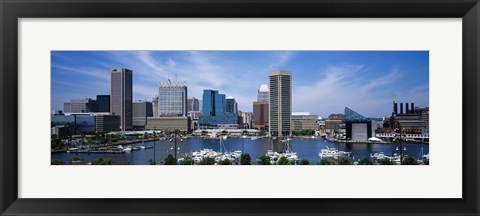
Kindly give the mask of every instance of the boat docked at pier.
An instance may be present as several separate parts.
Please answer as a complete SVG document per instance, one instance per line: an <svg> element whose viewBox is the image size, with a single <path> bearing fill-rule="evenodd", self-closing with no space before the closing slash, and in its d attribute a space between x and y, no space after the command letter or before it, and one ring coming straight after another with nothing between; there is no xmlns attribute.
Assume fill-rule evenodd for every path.
<svg viewBox="0 0 480 216"><path fill-rule="evenodd" d="M299 161L297 153L292 151L291 147L290 146L290 138L288 138L280 141L283 143L284 143L283 150L282 152L276 152L272 150L268 150L266 154L264 155L270 158L270 163L272 164L276 164L276 163L281 157L285 157L291 163L298 164L298 160ZM274 140L273 137L272 140Z"/></svg>
<svg viewBox="0 0 480 216"><path fill-rule="evenodd" d="M191 153L191 157L195 164L199 164L198 163L205 158L212 158L215 160L215 164L221 163L219 162L226 159L233 162L239 160L242 154L242 151L238 150L230 152L227 149L224 143L224 142L227 138L227 136L221 136L220 139L220 143L219 150L218 152L213 150L214 149L203 149L199 151L196 151Z"/></svg>
<svg viewBox="0 0 480 216"><path fill-rule="evenodd" d="M351 152L341 151L334 148L329 148L327 145L326 148L322 149L321 150L318 155L320 159L326 158L330 158L337 159L340 157L350 157Z"/></svg>

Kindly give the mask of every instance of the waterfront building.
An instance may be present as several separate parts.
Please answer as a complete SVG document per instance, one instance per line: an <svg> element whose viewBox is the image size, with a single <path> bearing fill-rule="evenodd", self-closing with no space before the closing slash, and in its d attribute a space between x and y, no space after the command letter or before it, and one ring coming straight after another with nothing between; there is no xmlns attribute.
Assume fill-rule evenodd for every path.
<svg viewBox="0 0 480 216"><path fill-rule="evenodd" d="M217 128L219 124L237 124L238 118L237 120L237 115L226 111L226 98L224 94L219 94L218 90L205 89L203 93L203 105L202 114L199 119L200 128Z"/></svg>
<svg viewBox="0 0 480 216"><path fill-rule="evenodd" d="M160 83L158 90L158 94L154 98L153 102L155 110L154 115L156 117L164 116L165 117L169 116L172 117L178 116L185 117L187 116L187 106L188 102L187 95L187 86L185 82L179 82L171 81L169 78L167 81Z"/></svg>
<svg viewBox="0 0 480 216"><path fill-rule="evenodd" d="M95 132L98 133L108 133L114 131L119 131L120 129L120 116L116 115L105 114L103 115L95 115Z"/></svg>
<svg viewBox="0 0 480 216"><path fill-rule="evenodd" d="M199 100L197 98L193 97L188 99L188 107L187 112L194 111L200 111L199 102Z"/></svg>
<svg viewBox="0 0 480 216"><path fill-rule="evenodd" d="M144 130L147 123L147 117L153 117L153 111L152 102L138 100L133 102L133 116L132 125L134 129L137 129Z"/></svg>
<svg viewBox="0 0 480 216"><path fill-rule="evenodd" d="M69 130L69 127L65 125L57 125L52 127L51 128L51 135L55 135L58 139L63 139L67 138L71 134Z"/></svg>
<svg viewBox="0 0 480 216"><path fill-rule="evenodd" d="M240 123L239 128L248 129L252 129L253 127L253 113L251 112L241 112L240 110L239 115Z"/></svg>
<svg viewBox="0 0 480 216"><path fill-rule="evenodd" d="M61 110L54 110L50 113L53 115L64 115L63 111Z"/></svg>
<svg viewBox="0 0 480 216"><path fill-rule="evenodd" d="M239 127L239 125L237 124L218 124L217 127L219 129L238 129Z"/></svg>
<svg viewBox="0 0 480 216"><path fill-rule="evenodd" d="M312 115L308 112L293 112L292 115L292 126L293 130L318 130L319 127L318 122L318 116L316 115Z"/></svg>
<svg viewBox="0 0 480 216"><path fill-rule="evenodd" d="M226 112L232 113L236 115L238 115L238 104L235 99L235 98L231 96L227 96L229 97L226 97Z"/></svg>
<svg viewBox="0 0 480 216"><path fill-rule="evenodd" d="M94 133L95 129L95 124L94 115L90 113L72 113L65 115L51 115L51 128L62 125L66 127L67 135L78 135Z"/></svg>
<svg viewBox="0 0 480 216"><path fill-rule="evenodd" d="M326 120L325 121L325 127L326 133L331 134L333 133L336 126L336 125L344 123L344 115L342 114L330 114Z"/></svg>
<svg viewBox="0 0 480 216"><path fill-rule="evenodd" d="M269 102L269 88L267 84L261 84L261 85L258 91L257 98L257 102Z"/></svg>
<svg viewBox="0 0 480 216"><path fill-rule="evenodd" d="M269 112L269 102L261 101L256 101L258 102L253 102L253 128L260 130L268 130Z"/></svg>
<svg viewBox="0 0 480 216"><path fill-rule="evenodd" d="M198 120L202 114L200 111L189 111L188 113L188 117L189 117L193 120Z"/></svg>
<svg viewBox="0 0 480 216"><path fill-rule="evenodd" d="M120 127L122 131L128 130L132 130L133 95L132 88L132 70L124 68L113 68L110 73L111 79L111 85L110 108L110 112L112 115L116 115L120 116Z"/></svg>
<svg viewBox="0 0 480 216"><path fill-rule="evenodd" d="M425 123L425 127L428 133L429 127L429 107L421 108L417 107L414 113L415 113L420 116L420 120L421 120Z"/></svg>
<svg viewBox="0 0 480 216"><path fill-rule="evenodd" d="M97 112L110 112L110 95L96 95L97 107L96 113Z"/></svg>
<svg viewBox="0 0 480 216"><path fill-rule="evenodd" d="M152 102L153 115L154 117L158 117L159 116L158 111L158 95L157 95L153 97Z"/></svg>
<svg viewBox="0 0 480 216"><path fill-rule="evenodd" d="M87 99L78 99L70 100L70 102L68 102L64 103L64 108L63 112L66 113L84 113L97 112L97 101L94 100L90 98L85 98Z"/></svg>
<svg viewBox="0 0 480 216"><path fill-rule="evenodd" d="M393 100L393 109L391 117L387 120L384 121L383 128L376 132L385 133L393 133L397 132L401 127L403 133L412 134L429 134L429 107L422 108L414 106L414 103L410 103L410 108L407 107L409 103L405 103L405 113L404 110L404 103L400 103L400 107L398 107L398 103ZM400 108L400 110L400 111L397 109Z"/></svg>
<svg viewBox="0 0 480 216"><path fill-rule="evenodd" d="M227 136L230 137L239 137L243 135L250 135L252 136L257 135L261 132L259 130L251 129L235 129L223 128L221 129L202 129L196 130L191 133L195 135L196 136L201 136L218 137L219 135L220 134L224 134L226 131Z"/></svg>
<svg viewBox="0 0 480 216"><path fill-rule="evenodd" d="M148 117L147 120L147 127L146 125L147 130L163 130L167 131L176 129L178 130L185 131L189 132L191 130L189 126L190 126L190 118L185 116L185 117L181 116L175 117L170 116L172 117Z"/></svg>
<svg viewBox="0 0 480 216"><path fill-rule="evenodd" d="M291 136L291 123L292 101L292 76L290 71L271 71L269 74L270 89L269 96L270 105L269 110L269 130L271 136L280 137Z"/></svg>
<svg viewBox="0 0 480 216"><path fill-rule="evenodd" d="M375 137L376 121L372 120L371 118L367 118L351 109L345 106L344 116L345 115L346 138L348 140L363 142L368 140L368 138Z"/></svg>
<svg viewBox="0 0 480 216"><path fill-rule="evenodd" d="M190 128L194 130L198 129L199 127L198 121L201 115L201 112L199 111L190 111L188 112L188 116L191 120L191 123Z"/></svg>
<svg viewBox="0 0 480 216"><path fill-rule="evenodd" d="M257 101L253 103L253 128L261 130L268 130L269 118L269 89L267 84L262 84L259 89L258 92L257 97Z"/></svg>

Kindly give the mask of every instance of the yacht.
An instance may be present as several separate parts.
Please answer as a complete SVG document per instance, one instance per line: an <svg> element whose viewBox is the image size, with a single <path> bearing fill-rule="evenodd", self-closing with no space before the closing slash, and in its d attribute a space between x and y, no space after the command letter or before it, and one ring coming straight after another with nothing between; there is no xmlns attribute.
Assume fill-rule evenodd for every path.
<svg viewBox="0 0 480 216"><path fill-rule="evenodd" d="M332 158L337 159L340 157L349 157L351 153L352 152L347 152L338 150L334 148L330 148L327 146L326 148L322 149L319 153L319 155L320 159L325 158Z"/></svg>
<svg viewBox="0 0 480 216"><path fill-rule="evenodd" d="M69 152L74 151L79 150L79 148L69 148L67 151L67 153L71 153Z"/></svg>

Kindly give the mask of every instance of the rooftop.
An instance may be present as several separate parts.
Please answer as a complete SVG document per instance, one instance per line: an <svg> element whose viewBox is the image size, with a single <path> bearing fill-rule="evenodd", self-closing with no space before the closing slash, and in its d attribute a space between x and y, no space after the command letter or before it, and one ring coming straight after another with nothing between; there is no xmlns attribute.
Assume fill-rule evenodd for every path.
<svg viewBox="0 0 480 216"><path fill-rule="evenodd" d="M281 70L278 70L274 71L269 72L269 74L267 75L271 76L275 76L282 75L291 76L291 72L289 71Z"/></svg>
<svg viewBox="0 0 480 216"><path fill-rule="evenodd" d="M260 88L259 88L258 92L269 92L269 88L267 84L261 84Z"/></svg>
<svg viewBox="0 0 480 216"><path fill-rule="evenodd" d="M182 82L174 81L172 82L169 78L167 81L163 82L162 82L158 85L161 87L185 87L187 86L186 82Z"/></svg>

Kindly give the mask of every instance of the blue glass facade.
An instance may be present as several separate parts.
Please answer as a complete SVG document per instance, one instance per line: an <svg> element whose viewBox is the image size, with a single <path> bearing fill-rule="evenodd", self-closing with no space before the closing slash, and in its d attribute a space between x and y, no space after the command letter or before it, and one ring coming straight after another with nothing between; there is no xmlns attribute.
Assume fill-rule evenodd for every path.
<svg viewBox="0 0 480 216"><path fill-rule="evenodd" d="M202 116L200 116L199 121L200 127L205 128L216 128L220 124L237 124L237 116L234 114L226 111L226 98L224 94L219 94L217 90L206 89L203 93L203 97Z"/></svg>
<svg viewBox="0 0 480 216"><path fill-rule="evenodd" d="M94 116L88 115L55 115L51 116L51 127L53 127L59 125L64 125L66 126L68 131L68 135L79 135L84 134L91 133L95 132L95 120Z"/></svg>

